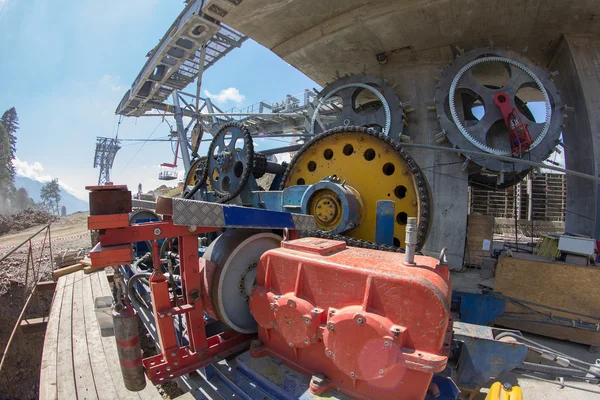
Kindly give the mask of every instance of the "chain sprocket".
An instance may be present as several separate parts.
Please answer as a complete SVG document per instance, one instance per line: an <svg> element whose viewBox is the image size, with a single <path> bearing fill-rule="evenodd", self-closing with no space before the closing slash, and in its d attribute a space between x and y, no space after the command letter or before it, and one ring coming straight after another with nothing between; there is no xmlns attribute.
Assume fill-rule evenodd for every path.
<svg viewBox="0 0 600 400"><path fill-rule="evenodd" d="M291 175L295 172L298 167L297 163L314 146L319 144L331 137L339 134L350 133L359 135L357 139L362 135L369 137L381 142L384 146L385 151L391 150L393 154L406 163L407 169L405 173L410 175L415 189L414 197L418 205L418 214L417 249L421 249L425 242L429 232L433 205L431 199L431 195L427 181L418 165L410 155L403 149L402 144L392 139L383 133L369 128L353 126L346 126L332 129L318 135L313 138L302 147L296 154L287 168L282 179L281 190L289 186L297 184L296 182L288 182ZM323 178L333 174L327 171L323 173ZM369 174L369 171L361 171L365 174ZM380 246L373 243L370 246ZM384 200L388 198L382 198L378 200ZM352 181L348 183L352 186ZM356 244L364 243L361 241Z"/></svg>
<svg viewBox="0 0 600 400"><path fill-rule="evenodd" d="M250 133L241 122L229 122L222 127L215 135L209 147L207 159L207 168L208 182L217 196L219 203L224 203L233 199L239 195L246 185L251 175L254 161L254 150L253 141ZM225 136L230 134L231 138L229 142L225 144ZM241 139L243 146L238 149L237 144Z"/></svg>

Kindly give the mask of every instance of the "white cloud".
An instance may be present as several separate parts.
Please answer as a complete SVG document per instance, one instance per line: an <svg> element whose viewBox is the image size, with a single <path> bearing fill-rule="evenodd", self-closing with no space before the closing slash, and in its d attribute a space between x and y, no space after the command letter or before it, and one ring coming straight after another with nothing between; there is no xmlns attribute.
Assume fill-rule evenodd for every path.
<svg viewBox="0 0 600 400"><path fill-rule="evenodd" d="M14 168L15 166L16 175L29 178L41 182L48 182L53 179L50 175L45 173L43 165L39 162L28 163L27 161L22 161L16 157L12 161ZM87 192L84 190L77 190L59 179L59 184L64 190L78 198L83 200L87 200Z"/></svg>
<svg viewBox="0 0 600 400"><path fill-rule="evenodd" d="M17 157L11 161L15 169L17 175L29 178L37 181L46 182L52 180L51 176L45 173L42 164L36 161L30 164L26 161L22 161Z"/></svg>
<svg viewBox="0 0 600 400"><path fill-rule="evenodd" d="M229 101L233 101L238 104L245 100L245 96L241 94L237 88L231 87L226 89L222 90L217 94L211 94L208 90L204 90L205 95L215 102L219 103L225 103Z"/></svg>
<svg viewBox="0 0 600 400"><path fill-rule="evenodd" d="M121 87L119 78L109 74L106 74L101 78L99 83L101 87L104 87L108 88L113 92L118 93L122 91L122 85Z"/></svg>

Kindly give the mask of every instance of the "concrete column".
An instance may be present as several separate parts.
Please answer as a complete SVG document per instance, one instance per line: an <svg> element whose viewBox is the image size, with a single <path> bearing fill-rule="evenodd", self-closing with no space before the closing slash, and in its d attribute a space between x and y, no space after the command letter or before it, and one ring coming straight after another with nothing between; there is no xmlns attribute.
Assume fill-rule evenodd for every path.
<svg viewBox="0 0 600 400"><path fill-rule="evenodd" d="M565 127L563 133L564 142L567 147L565 151L566 168L596 176L600 176L600 35L565 35L562 40L551 63L551 69L559 71L559 75L554 78L560 90L563 103L574 108L574 112L566 112ZM566 231L600 238L599 186L595 182L567 175Z"/></svg>
<svg viewBox="0 0 600 400"><path fill-rule="evenodd" d="M413 156L425 174L431 189L433 201L433 219L428 239L422 252L428 256L438 257L442 248L448 247L447 257L451 268L462 268L467 227L468 201L468 173L461 171L462 160L456 153L434 151L411 148L407 151ZM391 85L397 84L396 91L404 103L410 101L410 106L416 110L406 115L408 124L403 133L412 137L413 142L437 145L435 135L441 131L436 112L428 109L435 97L437 82L435 78L443 67L451 62L453 56L449 46L425 51L394 54L390 56L388 62L380 67L378 71L371 71L367 73L386 78Z"/></svg>

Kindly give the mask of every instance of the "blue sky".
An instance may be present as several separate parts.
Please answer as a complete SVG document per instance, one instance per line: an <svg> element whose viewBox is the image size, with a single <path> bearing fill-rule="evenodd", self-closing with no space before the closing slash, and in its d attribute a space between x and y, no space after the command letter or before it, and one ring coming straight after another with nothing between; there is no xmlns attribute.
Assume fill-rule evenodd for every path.
<svg viewBox="0 0 600 400"><path fill-rule="evenodd" d="M147 52L155 46L184 6L183 1L163 0L108 0L102 1L80 0L0 0L0 53L6 55L0 58L0 113L13 106L17 109L20 125L17 147L17 168L20 174L40 180L58 177L67 190L81 198L88 198L83 186L97 183L98 170L92 168L96 136L114 136L117 119L113 112L144 64ZM285 98L285 94L298 94L317 85L268 50L248 40L240 49L235 50L204 74L203 89L221 99L217 104L222 109L246 106L262 101L274 102ZM131 161L141 144L124 143L116 158L113 170L113 181L135 190L140 182L146 191L162 184L157 178L160 162L172 162L173 156L169 143L147 143L135 158ZM118 133L121 138L146 138L161 121L156 118L125 118ZM163 137L169 134L168 124L162 123L152 137ZM258 150L284 144L264 141L258 143Z"/></svg>

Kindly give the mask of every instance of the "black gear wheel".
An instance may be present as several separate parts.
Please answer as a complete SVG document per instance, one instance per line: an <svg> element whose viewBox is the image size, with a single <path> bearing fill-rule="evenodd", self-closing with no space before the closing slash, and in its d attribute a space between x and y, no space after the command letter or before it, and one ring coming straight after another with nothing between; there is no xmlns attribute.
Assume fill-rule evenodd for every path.
<svg viewBox="0 0 600 400"><path fill-rule="evenodd" d="M315 136L302 147L298 151L288 166L282 178L280 190L284 189L289 176L295 168L296 163L307 150L314 144L328 137L339 133L350 132L368 135L376 138L390 145L397 154L406 161L413 175L418 188L418 198L420 202L420 210L418 219L417 242L417 251L422 248L427 238L429 231L432 213L431 195L429 186L425 177L417 163L414 160L404 149L401 143L384 134L373 129L359 126L343 126L334 128ZM356 243L360 248L367 243L371 246L383 246L370 242L357 239L349 238L348 244L352 246ZM324 237L328 237L332 234L328 232L323 232Z"/></svg>
<svg viewBox="0 0 600 400"><path fill-rule="evenodd" d="M253 167L252 171L255 178L261 178L265 174L267 166L267 157L264 155L257 153L254 156L254 160Z"/></svg>
<svg viewBox="0 0 600 400"><path fill-rule="evenodd" d="M217 203L224 203L233 199L238 196L246 185L249 179L254 161L254 155L253 141L250 133L241 122L229 122L222 127L217 133L212 140L208 151L206 172L212 189L218 197ZM217 163L218 156L226 150L227 150L234 164L225 172ZM232 133L232 138L226 146L224 140L226 133ZM236 149L236 143L241 138L243 142L243 147ZM237 135L232 132L238 131Z"/></svg>

